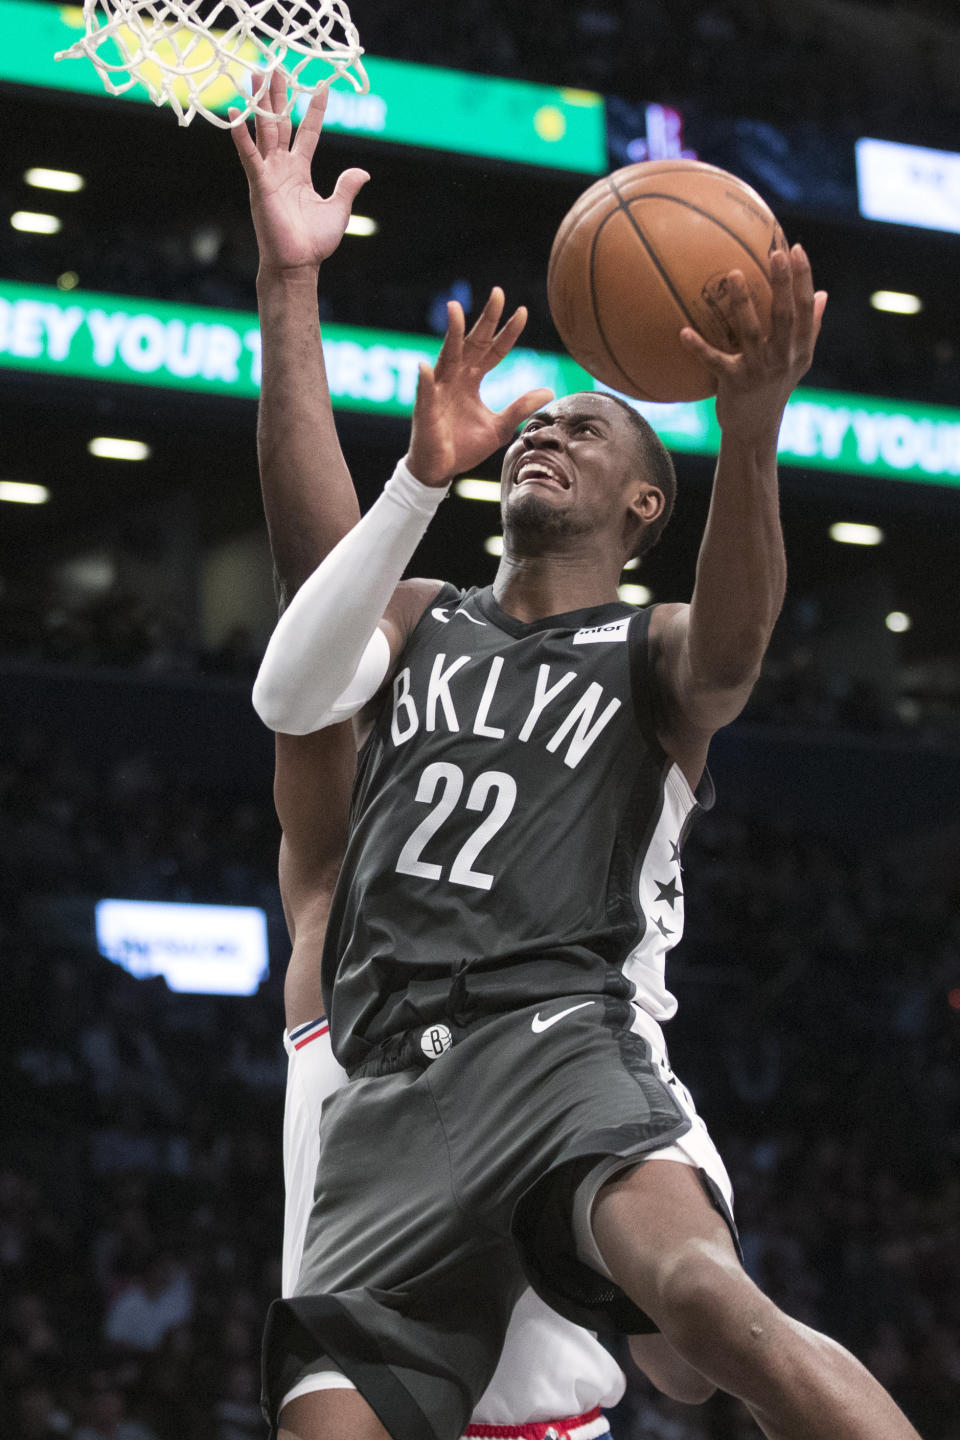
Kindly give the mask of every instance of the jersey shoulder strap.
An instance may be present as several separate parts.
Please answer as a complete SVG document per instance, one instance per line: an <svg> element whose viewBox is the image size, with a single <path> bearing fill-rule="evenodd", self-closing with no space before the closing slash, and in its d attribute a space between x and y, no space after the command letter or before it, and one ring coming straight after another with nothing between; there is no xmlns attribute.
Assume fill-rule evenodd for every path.
<svg viewBox="0 0 960 1440"><path fill-rule="evenodd" d="M431 603L433 608L457 607L467 596L470 592L456 586L449 582L444 582L435 599Z"/></svg>
<svg viewBox="0 0 960 1440"><path fill-rule="evenodd" d="M658 607L654 605L637 612L630 624L628 635L629 657L633 705L639 729L654 753L665 764L670 758L656 735L656 711L658 707L658 685L649 639L649 625L653 610ZM716 794L714 782L706 766L695 792L698 810L703 813L713 808Z"/></svg>
<svg viewBox="0 0 960 1440"><path fill-rule="evenodd" d="M631 619L628 630L628 651L633 705L638 727L653 752L666 760L666 754L656 734L657 683L649 639L649 625L655 605L637 611Z"/></svg>

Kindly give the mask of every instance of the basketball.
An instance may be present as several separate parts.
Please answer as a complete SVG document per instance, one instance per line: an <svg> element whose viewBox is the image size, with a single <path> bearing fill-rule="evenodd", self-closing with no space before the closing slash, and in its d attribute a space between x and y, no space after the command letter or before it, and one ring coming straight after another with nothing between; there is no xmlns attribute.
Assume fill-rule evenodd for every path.
<svg viewBox="0 0 960 1440"><path fill-rule="evenodd" d="M665 402L699 400L716 392L715 376L678 340L682 327L690 325L711 345L729 353L738 348L735 336L723 313L727 274L735 268L742 272L763 328L769 324L771 297L768 260L773 251L787 248L783 232L770 208L755 190L725 170L694 160L673 159L631 164L597 181L579 197L560 225L551 249L548 273L548 299L554 323L567 350L598 381L638 399Z"/></svg>

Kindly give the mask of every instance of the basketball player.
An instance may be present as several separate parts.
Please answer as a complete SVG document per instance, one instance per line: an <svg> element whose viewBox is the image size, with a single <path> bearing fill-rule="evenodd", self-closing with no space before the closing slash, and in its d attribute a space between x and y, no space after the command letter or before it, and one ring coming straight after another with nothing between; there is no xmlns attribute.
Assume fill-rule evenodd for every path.
<svg viewBox="0 0 960 1440"><path fill-rule="evenodd" d="M706 762L710 736L746 703L781 603L786 578L777 504L776 445L785 402L810 363L826 297L814 292L807 256L798 248L771 257L771 333L763 335L741 275L730 273L728 319L741 349L725 356L687 329L681 339L715 374L721 447L691 603L638 612L615 600L623 562L658 539L672 504L672 466L655 436L615 399L591 393L555 401L534 391L494 416L479 400L478 386L523 328L520 311L499 328L504 297L495 291L469 334L456 304L436 367L422 366L409 449L377 503L333 549L281 617L254 689L259 712L277 732L306 734L365 711L373 727L361 753L348 845L324 948L324 980L337 1058L351 1078L324 1111L318 1188L308 1222L296 1296L272 1306L265 1337L265 1377L272 1418L291 1385L320 1369L344 1372L357 1391L312 1391L286 1405L281 1436L455 1440L493 1371L513 1304L528 1280L561 1314L592 1327L659 1335L706 1382L741 1398L770 1440L903 1440L917 1435L887 1394L845 1350L782 1314L741 1269L727 1197L703 1150L687 1097L667 1067L660 1023L676 1010L663 970L682 918L680 847L691 818L713 800ZM492 588L461 593L436 581L399 580L452 478L510 440L503 465L504 558ZM318 256L308 237L318 201L301 175L295 224L284 225L284 278L263 315L287 357L291 424L300 424L294 342L315 324L302 276ZM269 156L239 137L261 240L280 215Z"/></svg>
<svg viewBox="0 0 960 1440"><path fill-rule="evenodd" d="M283 1245L283 1295L294 1294L317 1175L321 1104L346 1078L331 1052L328 1025L323 1017L319 959L327 917L347 836L347 817L355 767L355 740L351 725L332 726L307 737L277 736L275 800L283 826L280 867L281 894L293 949L284 984L288 1073L284 1120L284 1172L286 1197ZM497 1370L476 1408L467 1436L510 1436L517 1440L539 1440L549 1430L570 1440L602 1440L610 1432L600 1407L615 1405L624 1391L625 1377L609 1353L593 1336L554 1313L528 1289L514 1308ZM286 1405L313 1391L353 1389L341 1371L314 1371L293 1389ZM274 513L276 527L284 528L284 516Z"/></svg>
<svg viewBox="0 0 960 1440"><path fill-rule="evenodd" d="M346 1080L330 1049L329 1028L323 1016L319 961L333 891L347 837L347 816L357 760L353 727L338 724L302 737L276 735L275 803L283 828L280 861L281 894L293 948L284 983L288 1077L284 1125L285 1215L283 1257L283 1295L294 1294L317 1173L322 1101ZM477 1406L467 1435L502 1435L539 1440L545 1431L580 1440L609 1434L601 1409L618 1403L626 1384L621 1369L592 1334L560 1317L527 1288L513 1310L498 1368ZM273 429L286 389L278 397L268 384L281 378L283 352L273 354L274 332L268 320L263 330L270 361L259 435L261 479L281 605L286 605L322 558L360 516L329 405L306 404L293 446ZM652 1336L645 1339L636 1356L658 1386L678 1400L703 1400L709 1388ZM341 1372L318 1370L295 1386L289 1403L312 1391L354 1388ZM330 242L338 242L349 214L349 198L326 211ZM326 394L322 352L308 358L302 345L292 348L297 363L314 365L313 386ZM261 271L261 304L268 310L272 284L268 253ZM323 505L317 505L318 466L323 479Z"/></svg>

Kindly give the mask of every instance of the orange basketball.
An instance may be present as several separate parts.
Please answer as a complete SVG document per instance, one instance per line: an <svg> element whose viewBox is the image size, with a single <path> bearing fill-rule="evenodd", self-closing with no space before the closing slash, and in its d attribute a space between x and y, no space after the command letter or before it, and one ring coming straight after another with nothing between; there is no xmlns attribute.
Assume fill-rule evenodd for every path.
<svg viewBox="0 0 960 1440"><path fill-rule="evenodd" d="M713 347L729 352L737 348L736 339L721 310L728 272L741 270L763 326L769 323L771 296L768 259L773 251L787 248L783 232L770 208L753 189L727 171L698 161L677 159L631 164L596 182L580 196L559 226L551 251L548 274L548 299L556 328L569 352L596 380L636 398L664 402L696 400L715 393L715 377L678 341L681 328L692 325Z"/></svg>

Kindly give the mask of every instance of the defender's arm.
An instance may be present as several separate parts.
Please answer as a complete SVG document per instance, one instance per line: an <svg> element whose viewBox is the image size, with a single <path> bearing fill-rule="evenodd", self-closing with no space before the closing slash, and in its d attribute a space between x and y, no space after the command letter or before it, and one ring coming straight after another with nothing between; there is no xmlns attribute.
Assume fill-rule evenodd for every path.
<svg viewBox="0 0 960 1440"><path fill-rule="evenodd" d="M282 829L279 868L280 892L292 949L283 989L288 1030L324 1014L320 983L320 958L334 890L347 840L349 809L357 757L351 725L337 725L305 737L276 735L274 801Z"/></svg>
<svg viewBox="0 0 960 1440"><path fill-rule="evenodd" d="M282 610L317 564L360 517L352 480L339 444L324 364L317 295L319 267L339 247L356 195L370 176L356 168L342 173L330 198L322 198L312 186L311 163L320 134L327 98L326 88L315 93L291 143L292 124L282 113L286 90L285 75L279 70L273 73L264 103L275 112L272 118L257 115L254 137L244 125L231 131L247 178L260 259L257 282L261 337L261 389L258 416L258 455L263 498Z"/></svg>

